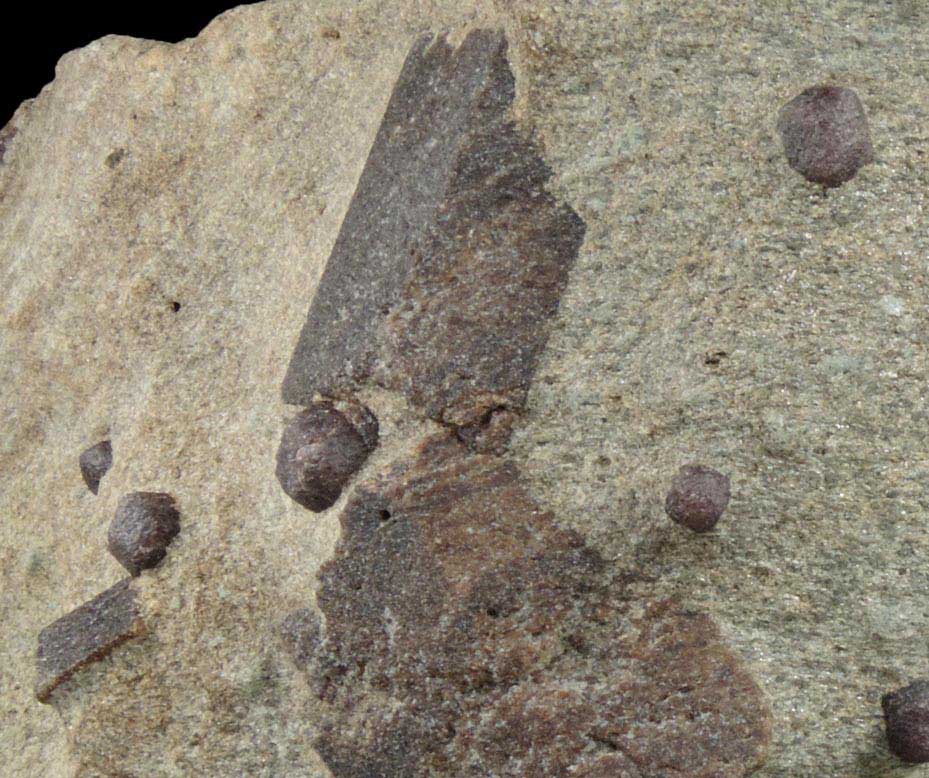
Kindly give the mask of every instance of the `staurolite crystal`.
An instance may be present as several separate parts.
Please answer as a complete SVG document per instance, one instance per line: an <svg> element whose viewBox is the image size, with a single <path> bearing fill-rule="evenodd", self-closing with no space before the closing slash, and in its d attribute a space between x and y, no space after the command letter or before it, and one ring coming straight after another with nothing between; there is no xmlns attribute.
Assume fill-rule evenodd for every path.
<svg viewBox="0 0 929 778"><path fill-rule="evenodd" d="M96 495L99 489L100 482L112 466L113 460L112 446L110 440L104 440L84 450L79 457L79 464L83 480L91 492Z"/></svg>
<svg viewBox="0 0 929 778"><path fill-rule="evenodd" d="M864 107L853 90L832 85L818 85L804 90L780 109L777 126L789 164L809 181L828 187L836 187L854 178L860 168L874 161L874 152Z"/></svg>
<svg viewBox="0 0 929 778"><path fill-rule="evenodd" d="M171 494L152 492L132 492L121 498L108 530L108 548L113 555L134 578L143 570L153 568L165 558L168 548L180 531L180 514Z"/></svg>
<svg viewBox="0 0 929 778"><path fill-rule="evenodd" d="M420 38L406 60L313 302L283 384L284 402L308 406L316 396L350 396L360 384L370 380L401 392L426 416L454 424L471 423L495 407L520 408L547 337L546 321L553 316L584 235L584 222L566 205L558 203L544 187L551 174L533 144L520 132L509 113L515 92L503 33L478 29L454 50L444 38Z"/></svg>
<svg viewBox="0 0 929 778"><path fill-rule="evenodd" d="M36 696L40 702L48 702L55 689L84 667L105 658L119 645L143 633L145 628L136 599L136 592L130 578L126 578L46 627L40 633L38 638Z"/></svg>
<svg viewBox="0 0 929 778"><path fill-rule="evenodd" d="M317 747L335 777L448 775L546 778L561 775L737 778L761 763L769 737L769 718L760 691L707 616L670 601L649 601L629 593L609 565L574 532L561 530L524 490L516 467L504 458L471 452L449 432L425 441L417 455L360 487L341 514L342 534L333 559L322 568L317 602L325 618L324 635L313 613L298 611L286 621L288 648L314 684L323 708Z"/></svg>
<svg viewBox="0 0 929 778"><path fill-rule="evenodd" d="M296 609L281 625L282 642L298 667L307 674L320 701L317 749L335 778L457 776L631 778L739 778L761 764L769 741L769 714L756 685L706 615L627 591L609 564L576 533L563 530L529 495L505 449L525 397L584 232L583 221L544 189L550 171L508 115L515 91L502 33L480 29L454 51L444 39L422 38L408 55L283 383L284 401L311 406L318 394L347 398L371 382L404 395L414 410L450 428L421 441L414 455L401 455L383 474L356 486L340 516L342 532L333 559L321 568L317 603L323 619L311 608Z"/></svg>
<svg viewBox="0 0 929 778"><path fill-rule="evenodd" d="M320 401L301 411L285 428L276 458L276 476L284 491L296 502L314 512L325 510L337 501L344 487L361 466L377 443L377 421L368 409L353 403L341 410L330 402Z"/></svg>

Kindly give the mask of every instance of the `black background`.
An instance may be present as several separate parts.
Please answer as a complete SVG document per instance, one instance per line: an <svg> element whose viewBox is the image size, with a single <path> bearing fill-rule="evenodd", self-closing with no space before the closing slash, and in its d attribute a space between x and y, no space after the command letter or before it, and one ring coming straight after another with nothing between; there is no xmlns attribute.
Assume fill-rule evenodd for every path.
<svg viewBox="0 0 929 778"><path fill-rule="evenodd" d="M63 54L108 34L117 34L173 42L195 36L216 16L226 10L246 3L239 1L191 2L175 7L167 3L124 2L114 3L79 0L75 2L44 4L35 0L13 4L15 23L9 16L0 23L0 89L3 93L0 108L0 129L6 124L22 101L36 96L44 86L54 79L55 64Z"/></svg>

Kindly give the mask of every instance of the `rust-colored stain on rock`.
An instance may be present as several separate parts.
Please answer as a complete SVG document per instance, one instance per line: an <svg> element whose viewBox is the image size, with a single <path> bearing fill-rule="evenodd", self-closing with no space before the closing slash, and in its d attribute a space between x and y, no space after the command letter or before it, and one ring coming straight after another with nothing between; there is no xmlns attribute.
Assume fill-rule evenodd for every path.
<svg viewBox="0 0 929 778"><path fill-rule="evenodd" d="M326 621L323 630L313 616L299 612L288 621L290 646L314 684L324 709L317 748L336 778L452 775L539 778L561 775L736 778L745 775L762 761L769 737L768 713L758 688L722 640L711 619L670 602L644 602L626 593L602 558L575 533L563 530L526 494L514 465L501 458L471 452L450 433L427 440L416 457L359 488L341 515L342 535L334 559L322 568L318 603ZM298 635L301 622L309 630L304 640Z"/></svg>
<svg viewBox="0 0 929 778"><path fill-rule="evenodd" d="M36 696L40 702L48 702L55 689L84 667L105 658L119 645L143 633L145 628L136 599L136 593L130 578L126 578L43 629L38 637Z"/></svg>

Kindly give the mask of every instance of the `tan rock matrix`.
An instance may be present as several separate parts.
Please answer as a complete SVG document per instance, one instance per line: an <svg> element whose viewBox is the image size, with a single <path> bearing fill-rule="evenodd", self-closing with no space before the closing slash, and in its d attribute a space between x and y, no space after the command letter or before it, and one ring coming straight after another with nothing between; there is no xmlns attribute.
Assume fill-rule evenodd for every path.
<svg viewBox="0 0 929 778"><path fill-rule="evenodd" d="M882 721L881 696L929 674L925 648L929 591L925 435L927 365L925 104L926 7L909 1L769 4L499 0L273 1L223 13L196 38L174 45L110 36L61 58L54 81L0 129L0 409L0 745L4 775L15 777L468 775L697 776L896 775L904 748L887 740L914 717ZM839 186L826 189L791 169L778 126L780 109L814 83L853 89L866 116L873 158ZM160 562L132 579L107 549L107 529L124 494L171 494L181 514L180 528ZM316 514L286 494L275 472L283 433L304 408L322 402L349 416L351 445L336 472L315 456L325 440L298 444L301 485L330 484ZM712 532L695 533L668 520L664 500L677 472L693 462L728 476L730 499ZM377 419L377 438L349 412L355 407ZM105 440L104 456L81 454Z"/></svg>

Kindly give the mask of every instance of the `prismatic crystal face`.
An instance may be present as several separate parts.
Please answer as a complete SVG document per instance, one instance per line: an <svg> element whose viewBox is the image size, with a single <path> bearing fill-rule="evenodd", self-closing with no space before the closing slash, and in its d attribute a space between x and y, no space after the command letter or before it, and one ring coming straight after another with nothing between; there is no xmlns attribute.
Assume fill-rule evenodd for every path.
<svg viewBox="0 0 929 778"><path fill-rule="evenodd" d="M56 689L85 667L103 659L124 642L143 634L146 629L137 601L137 593L130 578L126 578L44 628L38 637L36 695L38 701L47 703Z"/></svg>
<svg viewBox="0 0 929 778"><path fill-rule="evenodd" d="M363 484L341 514L342 536L335 558L322 568L318 601L325 625L305 614L289 623L290 646L311 679L324 711L317 747L337 777L458 775L465 776L740 776L760 761L768 735L767 715L754 682L725 645L710 618L668 601L648 602L629 595L605 562L576 533L563 530L527 494L513 465L502 458L471 453L458 440L443 435L425 442L417 457L370 483Z"/></svg>
<svg viewBox="0 0 929 778"><path fill-rule="evenodd" d="M400 392L422 415L455 424L468 423L497 407L520 408L547 337L546 322L553 316L584 235L584 223L568 206L558 203L543 187L551 173L531 143L521 135L508 112L515 93L502 33L480 30L469 35L457 50L428 36L417 43L406 60L312 305L284 381L282 398L289 403L308 406L316 394L343 397L369 381Z"/></svg>

